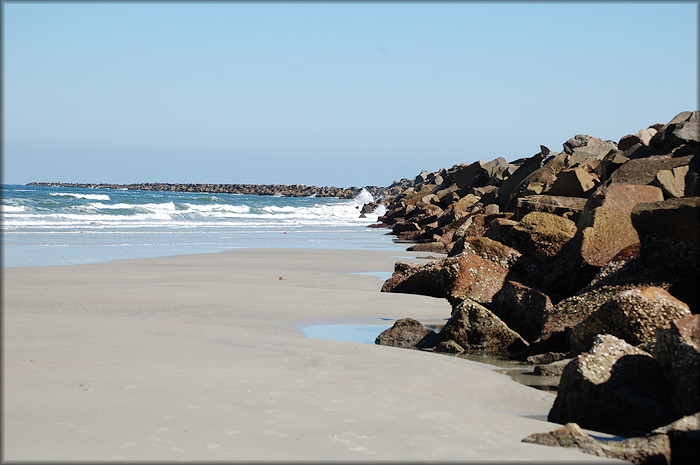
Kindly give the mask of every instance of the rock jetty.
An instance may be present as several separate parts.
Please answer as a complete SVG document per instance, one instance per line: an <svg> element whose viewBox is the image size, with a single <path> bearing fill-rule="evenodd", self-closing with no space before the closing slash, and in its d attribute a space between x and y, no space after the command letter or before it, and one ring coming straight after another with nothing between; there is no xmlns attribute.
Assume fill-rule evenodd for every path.
<svg viewBox="0 0 700 465"><path fill-rule="evenodd" d="M291 185L272 184L268 185L248 184L204 184L182 183L148 183L126 184L76 183L48 182L32 182L27 185L78 188L93 188L156 191L192 192L203 193L223 193L249 195L295 197L335 197L343 199L349 199L354 198L364 189L376 198L384 195L386 189L375 186L355 187L344 188L328 186L320 187L295 184Z"/></svg>
<svg viewBox="0 0 700 465"><path fill-rule="evenodd" d="M401 341L383 334L376 343L449 353L478 352L533 363L536 373L560 375L560 384L548 420L567 426L547 435L527 438L528 442L579 447L586 452L641 463L691 463L700 456L700 265L700 112L683 111L666 124L655 124L614 141L579 134L564 142L559 153L542 146L537 154L510 162L502 158L458 165L392 184L382 201L388 210L374 227L386 227L398 240L413 243L409 250L425 250L444 255L421 265L397 262L392 277L383 284L382 292L414 293L448 299L453 311L442 330L432 331L413 321L410 326L400 321ZM584 434L581 427L635 439L614 446Z"/></svg>

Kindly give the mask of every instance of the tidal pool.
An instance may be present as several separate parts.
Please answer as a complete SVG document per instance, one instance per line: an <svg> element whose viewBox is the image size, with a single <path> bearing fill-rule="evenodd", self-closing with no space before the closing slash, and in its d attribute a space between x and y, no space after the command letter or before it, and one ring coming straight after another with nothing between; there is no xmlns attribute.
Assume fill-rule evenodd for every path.
<svg viewBox="0 0 700 465"><path fill-rule="evenodd" d="M361 343L374 344L376 338L379 334L393 325L394 319L381 319L387 322L329 324L308 326L300 329L309 338ZM560 379L559 377L537 376L532 373L534 366L515 361L505 360L479 354L456 355L446 354L436 354L436 356L443 355L453 356L488 365L491 369L507 375L519 383L538 389L555 393ZM425 324L428 328L439 331L441 325Z"/></svg>

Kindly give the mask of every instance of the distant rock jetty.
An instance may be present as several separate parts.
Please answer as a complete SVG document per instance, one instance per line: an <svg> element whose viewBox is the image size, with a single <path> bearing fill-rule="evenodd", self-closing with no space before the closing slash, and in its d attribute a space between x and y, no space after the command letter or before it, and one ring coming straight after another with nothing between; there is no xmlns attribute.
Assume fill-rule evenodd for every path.
<svg viewBox="0 0 700 465"><path fill-rule="evenodd" d="M364 188L376 198L384 195L386 189L375 186L341 188L337 187L323 187L300 185L288 185L272 184L268 185L248 184L204 184L182 183L149 183L127 184L74 183L50 182L30 182L29 186L48 186L57 187L80 188L122 189L131 190L190 192L205 193L223 193L249 195L295 197L335 197L343 199L355 198Z"/></svg>
<svg viewBox="0 0 700 465"><path fill-rule="evenodd" d="M408 249L447 254L426 264L396 263L393 276L386 281L381 291L419 294L448 299L453 308L448 321L438 333L405 318L377 337L378 344L449 353L487 353L532 364L535 374L560 376L557 396L548 418L567 427L525 441L579 448L588 453L627 460L634 463L696 463L700 442L700 111L686 111L666 124L655 124L614 142L580 134L564 142L560 153L542 146L538 154L511 162L502 159L458 165L432 173L424 171L411 182L394 188L403 190L382 200L388 210L374 227L387 227L400 240L416 243ZM583 434L579 427L636 438L610 445Z"/></svg>

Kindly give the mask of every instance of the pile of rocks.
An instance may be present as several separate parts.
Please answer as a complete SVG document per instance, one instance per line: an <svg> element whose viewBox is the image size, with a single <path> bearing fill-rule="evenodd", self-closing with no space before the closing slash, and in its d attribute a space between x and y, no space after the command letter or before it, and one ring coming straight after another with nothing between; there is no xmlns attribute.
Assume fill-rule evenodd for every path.
<svg viewBox="0 0 700 465"><path fill-rule="evenodd" d="M509 163L503 159L459 165L433 173L422 172L411 182L394 183L392 194L383 200L388 212L379 219L398 239L416 243L408 249L440 252L447 255L420 266L397 262L393 276L385 282L382 291L420 294L449 299L454 310L441 332L432 334L421 325L403 324L389 330L376 341L392 345L392 332L417 331L417 336L401 335L405 347L457 353L482 352L537 364L541 373L562 375L557 397L548 419L621 435L641 435L700 410L700 266L700 112L682 112L667 124L657 124L614 142L579 134L565 142L560 153L542 147L536 155Z"/></svg>
<svg viewBox="0 0 700 465"><path fill-rule="evenodd" d="M91 188L162 191L209 193L223 193L249 195L295 197L335 197L343 199L351 199L357 197L363 189L376 197L386 195L389 190L375 186L366 186L362 188L355 187L343 188L331 186L324 186L320 187L295 184L291 185L275 184L211 184L189 183L148 183L126 184L76 183L48 182L33 182L28 184L32 186L45 186L79 188Z"/></svg>

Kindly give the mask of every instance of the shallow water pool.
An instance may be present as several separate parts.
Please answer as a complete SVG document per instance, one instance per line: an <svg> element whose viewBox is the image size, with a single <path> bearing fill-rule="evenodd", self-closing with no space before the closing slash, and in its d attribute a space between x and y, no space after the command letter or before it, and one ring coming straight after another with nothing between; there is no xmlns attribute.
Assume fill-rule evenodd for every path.
<svg viewBox="0 0 700 465"><path fill-rule="evenodd" d="M300 329L308 338L374 344L377 336L382 332L394 325L394 319L383 319L387 323L350 323L315 325L305 327ZM456 356L470 361L484 364L499 372L507 375L519 383L538 389L555 393L559 382L559 377L536 376L532 374L533 366L518 362L506 360L479 354L452 355L448 354L435 354L440 355ZM432 325L425 325L431 329L440 330Z"/></svg>

